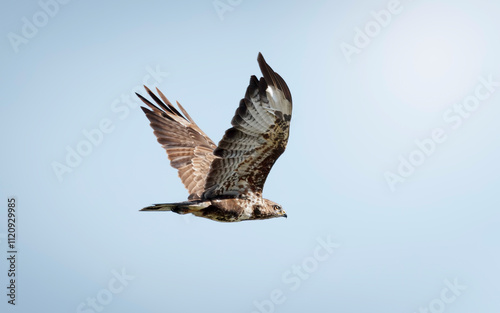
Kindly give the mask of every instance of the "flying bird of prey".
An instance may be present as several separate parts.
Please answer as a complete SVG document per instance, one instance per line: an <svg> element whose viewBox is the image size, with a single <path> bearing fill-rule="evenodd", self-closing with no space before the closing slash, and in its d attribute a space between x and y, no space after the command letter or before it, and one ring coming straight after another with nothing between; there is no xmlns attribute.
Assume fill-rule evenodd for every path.
<svg viewBox="0 0 500 313"><path fill-rule="evenodd" d="M166 151L172 167L177 168L179 176L190 194L186 202L156 204L145 208L140 211L170 211L180 214L191 213L196 216L222 222L233 222L274 218L287 216L281 205L262 197L264 183L274 163L284 151L288 140L292 109L292 99L290 91L284 80L270 67L259 52L257 60L263 76L259 79L252 75L245 96L240 103L231 122L232 127L227 130L217 146L197 125L181 105L177 102L178 110L171 104L161 91L157 89L158 97L145 86L148 93L157 105L136 94L149 108L141 107L150 122L158 141Z"/></svg>

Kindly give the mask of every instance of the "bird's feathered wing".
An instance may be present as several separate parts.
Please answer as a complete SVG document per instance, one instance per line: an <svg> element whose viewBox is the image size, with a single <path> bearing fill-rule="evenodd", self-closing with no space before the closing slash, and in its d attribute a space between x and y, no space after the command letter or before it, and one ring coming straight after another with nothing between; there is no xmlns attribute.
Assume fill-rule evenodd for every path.
<svg viewBox="0 0 500 313"><path fill-rule="evenodd" d="M206 179L209 171L210 165L215 157L213 153L216 146L210 138L200 129L181 105L177 102L178 107L183 114L178 111L158 89L157 90L161 100L145 86L148 93L158 106L156 106L142 96L138 94L137 95L151 110L141 107L149 120L159 143L163 146L167 153L171 166L178 170L178 175L190 194L189 199L194 200L200 199L205 189Z"/></svg>
<svg viewBox="0 0 500 313"><path fill-rule="evenodd" d="M284 80L265 62L263 56L259 53L258 62L264 77L259 80L254 76L252 76L244 98L240 102L239 106L231 122L232 127L227 130L213 153L216 157L212 162L206 179L205 190L201 198L208 199L218 197L244 197L251 194L261 195L264 184L273 164L284 151L287 144L292 110L292 100L290 91Z"/></svg>

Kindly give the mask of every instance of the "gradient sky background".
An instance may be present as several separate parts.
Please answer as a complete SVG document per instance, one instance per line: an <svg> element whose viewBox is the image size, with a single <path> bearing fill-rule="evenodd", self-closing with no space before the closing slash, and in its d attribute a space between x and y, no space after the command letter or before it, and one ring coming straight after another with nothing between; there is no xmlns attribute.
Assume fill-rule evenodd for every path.
<svg viewBox="0 0 500 313"><path fill-rule="evenodd" d="M5 3L0 18L3 33L1 66L0 139L2 150L0 169L0 288L7 291L6 234L7 197L18 198L18 305L12 309L2 291L1 312L95 312L86 299L100 297L103 312L409 312L432 306L431 312L478 313L499 312L499 229L500 87L495 85L487 98L480 77L500 82L500 3L493 1L401 1L388 22L348 61L341 49L342 43L353 45L357 30L374 25L372 11L386 10L392 1L233 1L232 9L219 16L211 0L201 1L72 1L60 6L25 44L13 47L8 33L22 34L24 19L43 18L43 8L35 1ZM295 106L288 149L273 168L265 186L264 196L283 205L289 218L228 224L172 214L138 213L139 209L152 203L182 201L188 196L131 93L153 68L169 74L147 82L150 87L158 86L171 101L179 100L205 132L217 143L227 128L252 74L260 75L256 59L259 50L290 86ZM447 137L393 192L384 176L388 171L397 175L401 157L419 156L416 140L428 140L436 127ZM75 149L85 141L84 132L95 128L110 120L112 131L60 181L52 168L54 162L66 163L67 147ZM443 118L455 104L472 100L479 88L483 99L459 127ZM133 278L109 300L109 284L119 288L113 273L123 271ZM316 260L321 241L329 238L340 246ZM455 295L445 288L455 280L466 288ZM298 267L310 271L306 280L291 272ZM268 305L273 293L283 293L278 304ZM133 107L126 110L124 101L132 101Z"/></svg>

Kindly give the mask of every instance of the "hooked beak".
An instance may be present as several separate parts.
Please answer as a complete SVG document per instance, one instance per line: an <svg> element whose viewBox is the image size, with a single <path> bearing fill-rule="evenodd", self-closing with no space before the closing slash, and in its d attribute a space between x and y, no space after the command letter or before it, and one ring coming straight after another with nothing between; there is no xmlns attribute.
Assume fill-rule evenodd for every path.
<svg viewBox="0 0 500 313"><path fill-rule="evenodd" d="M282 215L286 218L287 218L287 214L285 213Z"/></svg>

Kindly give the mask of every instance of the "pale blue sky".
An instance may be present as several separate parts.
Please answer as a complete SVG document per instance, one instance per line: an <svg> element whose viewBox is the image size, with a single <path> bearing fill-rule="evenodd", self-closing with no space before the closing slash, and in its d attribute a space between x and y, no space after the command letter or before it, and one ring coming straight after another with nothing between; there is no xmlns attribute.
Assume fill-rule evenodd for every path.
<svg viewBox="0 0 500 313"><path fill-rule="evenodd" d="M493 1L313 1L131 1L119 2L73 1L61 5L45 0L4 5L0 21L3 33L0 117L2 152L0 178L0 286L7 286L6 247L5 242L7 197L14 196L18 199L18 305L14 310L2 295L0 305L2 312L221 312L349 312L411 313L427 308L432 312L498 312L499 261L499 164L500 70L498 37L500 5ZM173 214L138 213L139 209L152 203L182 201L188 196L131 93L145 81L151 87L159 87L171 101L179 100L206 133L217 143L227 128L251 75L260 75L256 57L261 51L270 65L287 81L293 96L294 108L289 146L271 172L264 191L265 197L282 204L289 218L227 224ZM84 135L100 127L108 131L91 146ZM55 162L69 166L76 166L58 177L53 168ZM66 160L71 149L89 152L80 159ZM218 14L213 3L231 5Z"/></svg>

